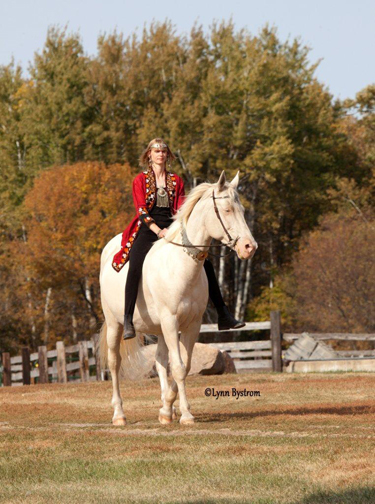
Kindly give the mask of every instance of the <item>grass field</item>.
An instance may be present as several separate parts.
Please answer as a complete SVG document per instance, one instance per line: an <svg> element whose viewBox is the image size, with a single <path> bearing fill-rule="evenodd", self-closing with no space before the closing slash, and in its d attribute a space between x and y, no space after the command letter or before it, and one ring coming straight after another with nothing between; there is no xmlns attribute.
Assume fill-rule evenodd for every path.
<svg viewBox="0 0 375 504"><path fill-rule="evenodd" d="M157 420L160 389L156 379L121 385L128 423L127 427L111 427L111 382L0 388L0 502L19 503L189 503L326 504L375 504L375 408L374 393L375 377L370 374L347 374L302 375L274 374L229 375L206 377L189 377L187 381L188 397L197 422L192 426L180 426L178 422L162 427ZM239 390L260 391L260 397L206 397L204 392L207 387L216 391Z"/></svg>

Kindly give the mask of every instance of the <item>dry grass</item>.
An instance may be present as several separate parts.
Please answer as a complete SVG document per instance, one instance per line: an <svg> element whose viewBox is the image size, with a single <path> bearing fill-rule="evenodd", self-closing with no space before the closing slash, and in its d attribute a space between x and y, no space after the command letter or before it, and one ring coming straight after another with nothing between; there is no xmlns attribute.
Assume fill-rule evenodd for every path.
<svg viewBox="0 0 375 504"><path fill-rule="evenodd" d="M157 420L160 392L158 380L147 380L137 383L124 383L122 390L128 425L120 429L111 426L111 382L4 388L0 389L0 501L12 503L92 503L96 502L115 503L197 503L316 504L373 504L375 500L375 430L374 378L369 374L347 374L298 375L256 374L188 378L188 395L196 421L195 426L181 427L177 422L170 426L161 426ZM221 398L205 397L205 387L213 387L218 390L244 389L261 391L261 397Z"/></svg>

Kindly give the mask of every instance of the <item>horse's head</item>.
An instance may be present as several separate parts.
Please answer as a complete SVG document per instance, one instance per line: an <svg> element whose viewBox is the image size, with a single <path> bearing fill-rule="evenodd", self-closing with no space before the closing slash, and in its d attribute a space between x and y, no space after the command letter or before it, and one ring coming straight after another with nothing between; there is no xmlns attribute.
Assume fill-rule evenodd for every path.
<svg viewBox="0 0 375 504"><path fill-rule="evenodd" d="M205 222L206 228L210 236L221 242L230 246L234 249L240 259L248 259L253 256L258 246L244 218L244 208L240 202L237 190L239 179L239 172L230 183L227 182L224 171L223 171L217 183L212 186L210 197L207 197L207 206L211 205L212 211L207 211Z"/></svg>

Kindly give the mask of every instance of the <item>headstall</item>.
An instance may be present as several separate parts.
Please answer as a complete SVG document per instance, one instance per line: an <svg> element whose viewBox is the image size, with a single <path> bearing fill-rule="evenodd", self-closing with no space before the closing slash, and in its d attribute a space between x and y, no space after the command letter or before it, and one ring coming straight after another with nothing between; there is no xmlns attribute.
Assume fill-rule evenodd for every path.
<svg viewBox="0 0 375 504"><path fill-rule="evenodd" d="M229 232L225 226L222 220L215 200L218 199L224 199L229 198L229 196L215 197L213 189L212 196L214 207L215 212L229 240L227 244L226 244L229 248L234 249L236 244L240 237L238 235L234 240L231 236ZM232 246L230 243L233 242Z"/></svg>
<svg viewBox="0 0 375 504"><path fill-rule="evenodd" d="M181 221L181 230L182 244L167 240L170 243L184 248L184 251L189 255L196 261L202 261L206 259L208 252L200 250L198 247L202 247L215 248L223 246L221 245L192 245L187 235L186 230ZM213 189L212 197L215 213L220 222L223 229L228 238L228 242L223 245L230 247L231 250L235 250L235 247L240 237L238 235L234 240L231 236L229 232L225 226L220 215L219 210L216 204L216 199L225 199L230 197L228 196L216 197ZM219 257L224 257L229 254L224 255Z"/></svg>

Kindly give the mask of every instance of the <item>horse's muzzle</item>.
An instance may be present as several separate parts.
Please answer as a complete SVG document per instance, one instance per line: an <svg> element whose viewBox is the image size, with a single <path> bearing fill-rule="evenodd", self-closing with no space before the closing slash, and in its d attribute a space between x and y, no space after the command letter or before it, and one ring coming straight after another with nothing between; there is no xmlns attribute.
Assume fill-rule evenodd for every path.
<svg viewBox="0 0 375 504"><path fill-rule="evenodd" d="M242 260L246 260L251 259L254 255L258 247L258 245L255 241L248 238L241 238L243 239L239 239L236 245L236 250L238 257Z"/></svg>

